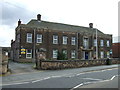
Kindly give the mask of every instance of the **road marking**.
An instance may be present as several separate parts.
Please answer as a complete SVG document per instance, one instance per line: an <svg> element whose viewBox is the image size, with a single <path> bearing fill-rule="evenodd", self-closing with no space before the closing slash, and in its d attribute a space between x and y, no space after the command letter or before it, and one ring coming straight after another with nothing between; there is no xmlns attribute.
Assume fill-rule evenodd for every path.
<svg viewBox="0 0 120 90"><path fill-rule="evenodd" d="M48 77L38 80L32 81L32 83L33 83L45 80L50 79L52 77Z"/></svg>
<svg viewBox="0 0 120 90"><path fill-rule="evenodd" d="M76 86L69 90L73 90L79 87L84 85L96 83L109 81L113 80L114 78L120 76L120 75L116 75L112 76L110 79L106 80L103 80L90 82L85 82L80 84Z"/></svg>
<svg viewBox="0 0 120 90"><path fill-rule="evenodd" d="M83 83L80 84L76 86L69 90L73 90L83 85Z"/></svg>
<svg viewBox="0 0 120 90"><path fill-rule="evenodd" d="M29 82L20 82L22 83L18 83L6 84L3 85L2 83L0 86L12 85L22 84L31 83Z"/></svg>

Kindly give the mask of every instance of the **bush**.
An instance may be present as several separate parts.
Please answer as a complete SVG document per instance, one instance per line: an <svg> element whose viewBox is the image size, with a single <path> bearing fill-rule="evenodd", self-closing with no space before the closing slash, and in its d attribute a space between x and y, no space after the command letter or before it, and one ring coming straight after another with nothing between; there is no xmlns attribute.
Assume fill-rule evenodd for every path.
<svg viewBox="0 0 120 90"><path fill-rule="evenodd" d="M57 60L67 60L66 54L62 52L60 54L59 50L58 53Z"/></svg>

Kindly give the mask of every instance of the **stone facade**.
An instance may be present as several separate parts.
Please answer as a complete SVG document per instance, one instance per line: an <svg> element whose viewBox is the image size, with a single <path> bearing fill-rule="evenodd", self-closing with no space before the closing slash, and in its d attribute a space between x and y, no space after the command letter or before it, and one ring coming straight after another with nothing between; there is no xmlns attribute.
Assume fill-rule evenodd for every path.
<svg viewBox="0 0 120 90"><path fill-rule="evenodd" d="M93 24L89 24L92 25L92 26L88 27L86 27L71 25L58 23L43 21L41 19L41 14L38 18L37 16L37 20L32 19L31 21L26 24L21 24L21 21L19 20L17 28L15 30L16 33L15 40L14 42L12 39L11 44L11 52L13 53L11 58L16 61L20 61L19 62L26 60L26 61L30 60L32 61L36 56L36 54L40 47L41 48L45 48L46 50L46 58L49 59L55 60L58 58L53 58L53 50L57 50L61 53L64 49L65 50L67 51L67 55L66 55L68 59L89 59L94 59L96 50L96 46L94 46L94 40L96 37L96 30L93 26ZM101 51L105 52L104 53L102 58L107 58L107 52L110 52L112 44L112 35L102 33L102 32L97 29L98 32L97 35L98 33L97 41L98 39L98 58L101 58ZM38 43L36 42L37 36L37 34L41 34L42 36L42 43ZM30 43L27 42L27 33L30 33L32 36L32 42ZM53 35L57 35L58 37L58 42L57 44L53 44ZM26 57L27 51L25 51L30 49L31 51L31 57L29 58ZM67 44L63 44L63 36L66 36L67 38ZM72 40L72 37L75 37L75 45L73 45L71 44ZM104 44L101 48L100 44L100 40L103 40ZM72 57L72 51L75 51L75 57L73 58ZM109 47L106 46L107 41L109 41ZM21 49L24 49L23 53L21 53ZM111 57L110 55L109 53L109 57ZM86 47L87 45L87 49ZM74 53L73 54L74 56Z"/></svg>
<svg viewBox="0 0 120 90"><path fill-rule="evenodd" d="M2 50L2 47L0 47L0 74L6 74L8 71L8 52Z"/></svg>

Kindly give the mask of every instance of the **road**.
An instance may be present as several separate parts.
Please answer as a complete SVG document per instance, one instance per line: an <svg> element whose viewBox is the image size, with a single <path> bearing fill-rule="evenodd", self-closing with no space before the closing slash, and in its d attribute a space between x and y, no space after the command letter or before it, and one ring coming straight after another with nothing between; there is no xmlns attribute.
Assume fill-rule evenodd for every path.
<svg viewBox="0 0 120 90"><path fill-rule="evenodd" d="M60 70L42 71L26 73L18 74L19 75L14 74L10 76L3 77L3 82L2 87L5 88L64 88L73 90L77 88L87 88L85 87L92 88L118 88L118 76L119 78L118 71L118 66L116 65L113 65L109 66L102 66L90 67L82 68L72 69Z"/></svg>

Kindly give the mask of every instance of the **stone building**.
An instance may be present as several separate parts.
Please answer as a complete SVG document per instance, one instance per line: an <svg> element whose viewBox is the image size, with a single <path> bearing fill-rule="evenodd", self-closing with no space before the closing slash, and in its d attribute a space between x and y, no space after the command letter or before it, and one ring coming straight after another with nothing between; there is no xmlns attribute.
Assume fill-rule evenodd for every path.
<svg viewBox="0 0 120 90"><path fill-rule="evenodd" d="M93 23L91 23L90 22L89 27L78 26L65 24L52 22L45 21L41 20L41 16L40 14L37 15L37 19L33 19L31 20L26 24L21 24L21 22L19 19L18 24L18 25L15 30L15 41L12 40L11 43L11 50L12 54L11 57L13 60L20 61L33 61L36 56L37 50L38 52L40 48L42 48L46 49L46 58L50 60L58 59L57 58L57 51L62 52L67 55L65 56L69 59L91 59L95 59L96 57L96 50L99 50L98 51L98 58L105 58L110 57L110 52L112 44L112 35L108 34L105 34L99 30L95 28L93 28ZM96 29L97 31L97 40L96 37ZM96 48L97 45L97 49ZM97 41L97 44L96 43Z"/></svg>

